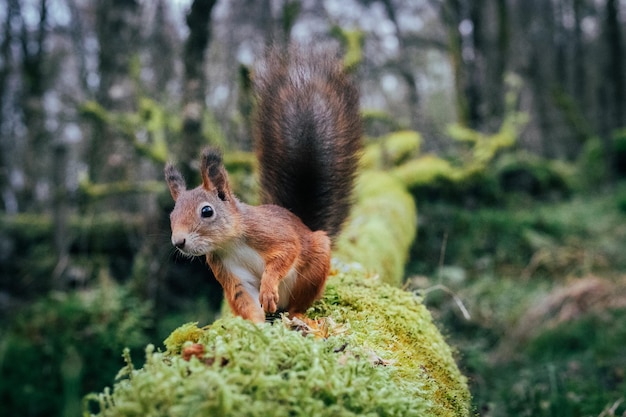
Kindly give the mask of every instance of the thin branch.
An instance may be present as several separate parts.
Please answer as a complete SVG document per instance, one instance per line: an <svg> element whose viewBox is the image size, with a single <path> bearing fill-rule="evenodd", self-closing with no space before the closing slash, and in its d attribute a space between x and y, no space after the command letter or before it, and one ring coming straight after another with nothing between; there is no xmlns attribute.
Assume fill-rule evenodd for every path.
<svg viewBox="0 0 626 417"><path fill-rule="evenodd" d="M423 290L425 297L431 292L437 290L441 290L445 292L451 296L455 302L466 320L471 320L471 316L469 312L465 306L460 298L450 289L446 286L442 284L438 284Z"/></svg>

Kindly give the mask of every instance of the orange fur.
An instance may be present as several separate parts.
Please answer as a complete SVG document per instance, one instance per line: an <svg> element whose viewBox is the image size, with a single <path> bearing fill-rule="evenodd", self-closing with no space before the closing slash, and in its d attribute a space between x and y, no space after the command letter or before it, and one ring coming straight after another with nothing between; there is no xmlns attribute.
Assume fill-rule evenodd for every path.
<svg viewBox="0 0 626 417"><path fill-rule="evenodd" d="M356 87L344 72L340 61L330 55L290 49L286 57L277 50L272 51L256 73L255 88L257 103L254 131L265 205L251 207L239 201L231 191L226 170L219 151L208 148L203 151L201 161L202 185L188 191L181 174L169 163L165 169L165 176L172 196L176 203L171 215L172 244L189 256L204 256L224 290L225 297L233 313L255 322L264 322L266 312L286 311L293 315L303 313L322 293L330 269L331 237L337 234L348 213L360 146L361 125L358 110L358 93Z"/></svg>
<svg viewBox="0 0 626 417"><path fill-rule="evenodd" d="M322 231L313 232L296 216L284 208L274 205L250 206L241 202L231 193L226 172L218 150L206 149L203 153L202 173L203 185L188 191L177 170L169 165L166 169L166 178L176 205L170 216L172 231L172 242L182 252L189 255L204 255L216 278L223 288L225 297L233 313L255 322L264 322L265 314L283 310L291 313L304 312L322 293L330 266L331 246L329 237ZM210 207L211 216L203 217L202 212L204 207Z"/></svg>

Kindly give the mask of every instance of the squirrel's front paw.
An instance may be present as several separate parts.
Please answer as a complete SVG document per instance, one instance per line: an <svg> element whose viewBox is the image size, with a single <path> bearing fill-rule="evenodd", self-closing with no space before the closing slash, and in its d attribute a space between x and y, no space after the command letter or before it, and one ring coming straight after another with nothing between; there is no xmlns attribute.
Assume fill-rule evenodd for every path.
<svg viewBox="0 0 626 417"><path fill-rule="evenodd" d="M268 313L272 313L276 312L277 308L277 304L279 299L278 290L277 288L273 288L265 287L262 284L260 291L259 299L262 307L264 311Z"/></svg>

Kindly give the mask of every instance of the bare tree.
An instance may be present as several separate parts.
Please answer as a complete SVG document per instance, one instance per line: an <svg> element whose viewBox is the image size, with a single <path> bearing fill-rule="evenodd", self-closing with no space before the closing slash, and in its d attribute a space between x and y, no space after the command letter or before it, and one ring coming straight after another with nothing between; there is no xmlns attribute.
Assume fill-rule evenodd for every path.
<svg viewBox="0 0 626 417"><path fill-rule="evenodd" d="M600 128L600 136L603 142L606 166L611 168L614 164L611 136L612 130L626 125L626 117L625 89L624 61L621 30L619 19L619 0L606 0L604 19L605 25L603 35L605 42L605 56L601 70L608 82L604 83L600 89L600 102L604 110ZM609 172L609 181L613 180L610 169Z"/></svg>
<svg viewBox="0 0 626 417"><path fill-rule="evenodd" d="M151 91L158 100L162 102L168 98L168 84L175 78L176 74L175 70L177 57L176 54L176 44L179 40L172 25L167 4L164 0L158 0L155 12L154 20L147 42L148 53L150 57L149 65L153 75L152 80Z"/></svg>
<svg viewBox="0 0 626 417"><path fill-rule="evenodd" d="M137 0L98 0L95 6L96 21L95 26L99 47L98 60L99 84L96 96L98 102L105 109L111 111L133 111L136 107L136 87L131 74L131 66L139 47L139 28L140 6ZM112 128L101 120L95 122L87 158L91 181L111 181L134 177L129 159L133 155L128 143L120 139Z"/></svg>
<svg viewBox="0 0 626 417"><path fill-rule="evenodd" d="M22 149L16 149L12 156L18 160L14 161L14 169L20 170L23 174L23 186L17 192L17 201L21 210L30 210L37 209L38 201L45 196L49 181L46 176L46 171L50 161L48 157L49 136L45 126L45 112L42 100L52 74L46 73L46 62L45 45L47 38L48 9L46 0L40 0L37 4L37 24L33 27L26 24L21 3L16 0L10 0L7 25L5 42L9 42L4 47L9 49L3 52L11 63L10 50L13 39L18 42L20 55L19 67L21 83L18 94L18 107L17 111L21 116L21 120L26 130L26 142ZM10 33L14 24L16 37L12 37ZM39 195L41 191L45 194Z"/></svg>
<svg viewBox="0 0 626 417"><path fill-rule="evenodd" d="M418 127L418 120L417 113L419 106L419 99L418 88L414 69L411 64L411 60L401 59L397 64L398 70L408 89L408 104L412 110L411 113L411 122L412 128L417 129ZM401 30L396 13L396 9L391 0L383 0L382 2L388 17L393 24L395 29L400 51L407 51L407 42L404 35Z"/></svg>
<svg viewBox="0 0 626 417"><path fill-rule="evenodd" d="M624 63L623 42L621 24L619 20L620 4L619 0L606 0L605 19L606 23L605 30L606 44L608 49L607 53L606 74L611 86L611 98L610 125L614 128L626 125L626 111L625 95L626 75L624 69Z"/></svg>
<svg viewBox="0 0 626 417"><path fill-rule="evenodd" d="M189 35L184 46L183 62L184 66L183 105L183 138L178 154L181 159L181 165L182 173L189 179L193 178L193 170L191 164L196 160L204 140L202 133L202 120L205 109L206 80L204 70L206 50L210 40L210 27L211 13L217 0L194 0L188 13L186 20L189 30Z"/></svg>
<svg viewBox="0 0 626 417"><path fill-rule="evenodd" d="M4 208L7 213L14 213L18 211L18 205L16 193L12 188L10 179L13 168L9 155L14 155L14 145L13 141L8 141L4 138L9 136L5 111L5 106L8 107L8 82L13 63L13 58L11 52L11 46L13 39L11 23L17 11L15 9L15 3L5 0L7 4L6 13L0 47L0 52L1 56L0 63L0 131L2 135L0 139L0 145L2 150L0 158L0 189Z"/></svg>

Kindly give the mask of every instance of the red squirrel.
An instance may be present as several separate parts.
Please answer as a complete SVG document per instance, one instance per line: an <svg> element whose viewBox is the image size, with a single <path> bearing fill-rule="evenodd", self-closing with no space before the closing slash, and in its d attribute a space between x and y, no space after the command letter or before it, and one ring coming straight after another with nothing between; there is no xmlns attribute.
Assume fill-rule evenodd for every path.
<svg viewBox="0 0 626 417"><path fill-rule="evenodd" d="M255 322L265 322L265 313L285 311L292 315L304 313L322 294L330 268L331 241L338 233L349 212L352 192L361 144L361 125L358 90L339 59L325 51L306 51L295 46L284 51L275 48L269 51L252 76L256 107L253 122L253 134L259 163L262 205L252 206L239 201L232 192L220 152L209 147L202 152L200 168L203 184L189 191L182 176L170 162L165 166L165 177L175 205L171 214L172 244L183 254L191 256L206 256L206 261L224 290L225 298L234 314Z"/></svg>

